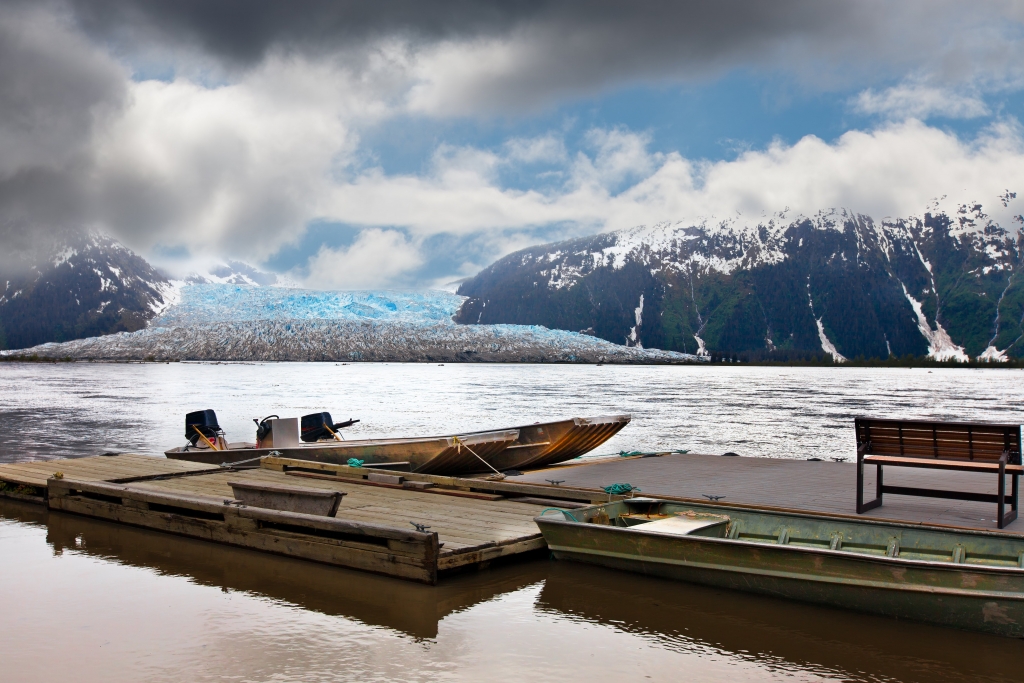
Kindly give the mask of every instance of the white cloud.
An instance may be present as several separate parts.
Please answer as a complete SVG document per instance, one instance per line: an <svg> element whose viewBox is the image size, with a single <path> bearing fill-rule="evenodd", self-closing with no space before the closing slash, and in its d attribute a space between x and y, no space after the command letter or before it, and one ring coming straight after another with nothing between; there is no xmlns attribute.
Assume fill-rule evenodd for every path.
<svg viewBox="0 0 1024 683"><path fill-rule="evenodd" d="M611 188L630 180L634 180L650 175L663 160L663 155L649 153L647 149L651 141L650 136L646 134L639 134L620 128L610 130L596 129L589 130L585 137L594 152L592 156L581 153L577 156L573 177L578 184L593 183L599 186Z"/></svg>
<svg viewBox="0 0 1024 683"><path fill-rule="evenodd" d="M391 286L401 281L402 277L422 264L422 258L416 246L401 233L394 230L368 229L361 232L355 242L347 248L333 249L325 246L309 261L309 273L305 280L308 287L327 289L378 288Z"/></svg>
<svg viewBox="0 0 1024 683"><path fill-rule="evenodd" d="M877 92L872 89L863 90L852 102L854 109L862 114L881 115L894 119L916 118L921 120L934 116L963 119L975 118L989 115L989 110L984 101L977 96L959 93L949 89L919 84L905 83Z"/></svg>
<svg viewBox="0 0 1024 683"><path fill-rule="evenodd" d="M509 162L517 162L526 164L539 163L555 163L564 161L569 157L563 140L551 133L549 134L532 138L514 138L504 143L505 157Z"/></svg>
<svg viewBox="0 0 1024 683"><path fill-rule="evenodd" d="M734 216L738 213L755 218L785 209L810 214L826 208L842 207L878 217L920 214L933 199L947 194L951 201L980 201L1008 226L1013 207L1004 210L995 200L1007 188L1024 188L1024 139L1020 126L1011 122L992 127L976 141L963 141L955 135L912 119L870 131L849 131L832 144L810 135L791 145L776 143L766 149L746 152L735 159L710 163L692 161L677 154L656 155L646 151L644 137L620 131L605 132L607 137L633 138L614 148L623 151L628 162L602 162L617 155L600 146L591 154L566 162L567 183L547 193L504 188L473 162L460 170L449 166L440 174L389 176L376 170L332 189L329 212L339 219L364 225L401 225L418 236L442 233L467 234L567 223L566 232L622 228L641 223ZM619 192L619 168L643 175Z"/></svg>
<svg viewBox="0 0 1024 683"><path fill-rule="evenodd" d="M237 83L209 88L183 77L169 82L150 80L129 84L129 101L121 116L96 138L94 181L96 223L143 250L157 244L186 247L192 252L225 251L247 258L264 258L301 234L307 222L322 213L319 203L349 171L359 139L352 127L388 116L387 92L366 85L343 66L329 61L312 63L294 57L276 56Z"/></svg>

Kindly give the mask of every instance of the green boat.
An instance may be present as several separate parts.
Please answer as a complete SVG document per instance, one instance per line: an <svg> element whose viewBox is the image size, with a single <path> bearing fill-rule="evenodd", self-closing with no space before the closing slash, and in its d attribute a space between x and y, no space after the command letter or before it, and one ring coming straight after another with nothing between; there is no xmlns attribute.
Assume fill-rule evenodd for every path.
<svg viewBox="0 0 1024 683"><path fill-rule="evenodd" d="M660 577L787 598L871 613L1024 639L1024 536L983 531L714 504L702 505L639 497L569 510L550 508L536 520L554 557Z"/></svg>

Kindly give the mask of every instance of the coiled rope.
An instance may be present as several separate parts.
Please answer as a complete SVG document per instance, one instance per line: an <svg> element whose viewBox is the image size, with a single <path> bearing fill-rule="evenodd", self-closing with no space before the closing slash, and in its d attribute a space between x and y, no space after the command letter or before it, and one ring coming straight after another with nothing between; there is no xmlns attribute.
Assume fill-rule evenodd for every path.
<svg viewBox="0 0 1024 683"><path fill-rule="evenodd" d="M623 495L642 490L627 483L615 483L602 489L610 495Z"/></svg>

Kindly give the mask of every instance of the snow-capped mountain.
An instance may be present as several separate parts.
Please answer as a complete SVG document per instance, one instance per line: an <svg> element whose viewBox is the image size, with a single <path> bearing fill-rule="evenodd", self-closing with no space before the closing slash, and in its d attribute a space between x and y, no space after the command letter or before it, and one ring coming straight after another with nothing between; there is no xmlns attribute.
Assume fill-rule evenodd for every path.
<svg viewBox="0 0 1024 683"><path fill-rule="evenodd" d="M833 359L913 355L949 359L1024 357L1024 279L1021 275L1023 218L1018 214L1004 227L987 215L980 204L970 203L949 211L937 205L918 217L879 220L839 208L809 216L780 214L751 221L737 218L645 226L521 250L502 259L462 285L458 293L469 297L455 318L462 323L528 323L588 331L613 342L701 354L719 352L783 358L801 351L832 355ZM1009 192L1000 198L1003 210L1017 197Z"/></svg>
<svg viewBox="0 0 1024 683"><path fill-rule="evenodd" d="M146 261L114 240L98 234L70 235L60 241L47 259L13 274L0 274L0 348L23 348L50 341L60 341L143 328L150 319L164 310L176 300L176 288Z"/></svg>
<svg viewBox="0 0 1024 683"><path fill-rule="evenodd" d="M229 260L224 263L213 266L205 273L193 273L183 279L186 284L225 284L263 286L295 286L293 283L275 274L262 271L250 265L239 261Z"/></svg>
<svg viewBox="0 0 1024 683"><path fill-rule="evenodd" d="M422 361L670 363L697 362L693 355L625 347L586 335L534 326L502 325L457 325L452 318L465 298L445 292L409 293L385 292L328 292L279 287L218 284L186 284L180 288L180 299L142 330L34 347L15 354L35 354L47 358L302 361Z"/></svg>

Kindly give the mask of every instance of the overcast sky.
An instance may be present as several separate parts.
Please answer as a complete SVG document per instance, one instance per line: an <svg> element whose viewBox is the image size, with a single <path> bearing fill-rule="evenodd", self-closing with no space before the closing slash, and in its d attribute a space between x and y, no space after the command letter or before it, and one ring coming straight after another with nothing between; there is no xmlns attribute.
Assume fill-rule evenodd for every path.
<svg viewBox="0 0 1024 683"><path fill-rule="evenodd" d="M654 222L844 207L879 217L919 214L937 197L980 202L1009 227L1023 207L996 201L1009 190L1024 193L1024 4L1017 2L746 2L431 2L89 1L0 1L0 266L69 230L94 229L107 233L178 275L233 257L284 274L311 287L436 287L474 273L498 257L530 244Z"/></svg>

